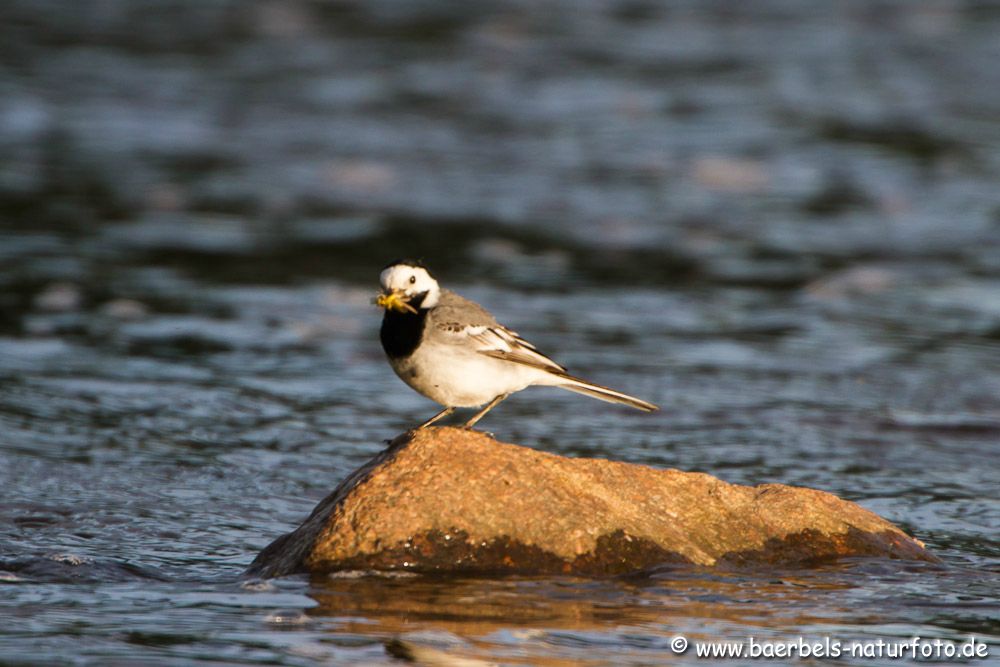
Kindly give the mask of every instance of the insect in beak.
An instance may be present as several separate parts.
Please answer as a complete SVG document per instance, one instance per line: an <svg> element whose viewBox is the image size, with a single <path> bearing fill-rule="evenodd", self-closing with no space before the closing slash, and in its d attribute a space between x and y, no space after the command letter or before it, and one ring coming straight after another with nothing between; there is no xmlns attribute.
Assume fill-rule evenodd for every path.
<svg viewBox="0 0 1000 667"><path fill-rule="evenodd" d="M395 291L390 292L384 292L380 294L375 298L374 302L377 306L385 309L389 311L406 312L413 314L417 313L416 309L403 299L401 292Z"/></svg>

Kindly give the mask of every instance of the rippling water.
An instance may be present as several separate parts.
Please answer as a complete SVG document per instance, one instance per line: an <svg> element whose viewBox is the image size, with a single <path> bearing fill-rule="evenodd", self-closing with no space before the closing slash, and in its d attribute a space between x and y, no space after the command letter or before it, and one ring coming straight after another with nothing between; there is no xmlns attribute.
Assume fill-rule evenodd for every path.
<svg viewBox="0 0 1000 667"><path fill-rule="evenodd" d="M822 3L543 3L106 2L95 13L71 2L13 0L0 7L0 471L0 658L6 664L388 664L384 643L396 637L458 656L516 664L645 664L672 661L671 638L980 638L1000 656L1000 171L1000 14L988 4ZM244 582L239 575L264 545L295 526L341 478L435 408L392 376L376 340L379 315L370 303L380 266L405 255L423 256L447 284L476 299L576 373L660 403L664 410L649 416L543 388L513 397L482 423L500 438L558 452L709 472L729 482L803 484L858 501L927 543L943 564L849 560L813 570L723 571L672 568L611 582L537 577L490 580L360 576Z"/></svg>

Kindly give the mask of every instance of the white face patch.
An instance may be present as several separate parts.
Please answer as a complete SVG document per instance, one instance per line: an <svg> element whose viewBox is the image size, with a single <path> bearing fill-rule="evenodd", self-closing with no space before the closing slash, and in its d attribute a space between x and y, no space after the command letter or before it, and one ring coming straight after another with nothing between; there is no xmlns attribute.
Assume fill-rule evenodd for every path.
<svg viewBox="0 0 1000 667"><path fill-rule="evenodd" d="M384 290L402 293L407 297L412 297L425 292L428 293L421 304L421 308L430 308L437 304L440 293L440 289L436 280L424 268L400 264L388 267L380 273L380 282Z"/></svg>

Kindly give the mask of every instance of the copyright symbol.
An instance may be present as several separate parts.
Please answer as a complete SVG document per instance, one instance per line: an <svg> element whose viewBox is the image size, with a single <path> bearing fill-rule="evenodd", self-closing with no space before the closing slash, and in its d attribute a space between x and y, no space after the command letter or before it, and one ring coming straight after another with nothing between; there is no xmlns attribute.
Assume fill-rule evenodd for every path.
<svg viewBox="0 0 1000 667"><path fill-rule="evenodd" d="M675 654L684 654L688 648L688 640L683 636L676 636L670 640L670 648Z"/></svg>

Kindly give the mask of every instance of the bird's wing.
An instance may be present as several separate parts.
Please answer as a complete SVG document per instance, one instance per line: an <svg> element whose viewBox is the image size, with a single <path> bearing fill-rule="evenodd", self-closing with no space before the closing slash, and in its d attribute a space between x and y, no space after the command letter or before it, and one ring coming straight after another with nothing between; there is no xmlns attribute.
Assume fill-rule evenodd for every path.
<svg viewBox="0 0 1000 667"><path fill-rule="evenodd" d="M566 369L538 351L536 347L522 338L515 332L497 323L491 314L479 305L452 292L443 291L441 304L430 311L431 324L441 340L473 347L478 353L560 374L565 373Z"/></svg>
<svg viewBox="0 0 1000 667"><path fill-rule="evenodd" d="M478 353L495 358L517 363L560 374L565 373L566 369L538 351L536 347L522 338L517 333L497 324L492 326L484 325L465 325L455 322L440 322L438 326L438 331L454 342L473 346Z"/></svg>
<svg viewBox="0 0 1000 667"><path fill-rule="evenodd" d="M534 367L547 371L561 374L566 372L566 368L562 366L538 351L534 345L520 337L517 333L502 326L497 326L488 329L483 333L476 337L485 346L479 352L488 356Z"/></svg>

